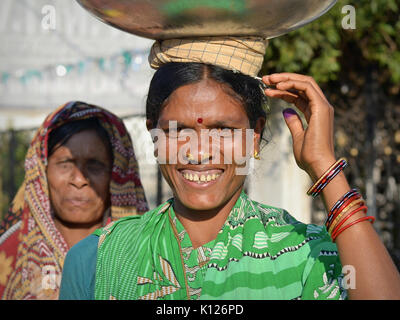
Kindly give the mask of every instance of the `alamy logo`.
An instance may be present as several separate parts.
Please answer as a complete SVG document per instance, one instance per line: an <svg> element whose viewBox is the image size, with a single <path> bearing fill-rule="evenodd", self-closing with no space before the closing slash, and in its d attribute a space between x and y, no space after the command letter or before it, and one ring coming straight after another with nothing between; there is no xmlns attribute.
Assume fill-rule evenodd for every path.
<svg viewBox="0 0 400 320"><path fill-rule="evenodd" d="M342 7L341 13L345 15L342 20L342 28L346 30L351 29L353 30L356 29L356 11L354 6L350 5L346 5Z"/></svg>
<svg viewBox="0 0 400 320"><path fill-rule="evenodd" d="M45 30L55 30L56 28L56 10L54 6L50 5L46 5L42 7L41 13L44 15L41 22L42 28Z"/></svg>

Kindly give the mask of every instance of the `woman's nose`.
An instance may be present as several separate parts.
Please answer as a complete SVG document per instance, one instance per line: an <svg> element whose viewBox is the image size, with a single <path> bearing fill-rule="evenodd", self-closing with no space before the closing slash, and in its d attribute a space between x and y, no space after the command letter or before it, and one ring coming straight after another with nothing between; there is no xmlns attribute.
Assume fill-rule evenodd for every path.
<svg viewBox="0 0 400 320"><path fill-rule="evenodd" d="M200 164L209 163L209 162L212 158L212 157L211 153L205 152L206 151L195 152L192 154L189 149L189 151L186 154L186 158L189 163L194 164Z"/></svg>
<svg viewBox="0 0 400 320"><path fill-rule="evenodd" d="M80 189L89 184L89 181L85 174L84 174L82 169L77 166L74 166L74 169L71 174L71 184L75 186L76 188Z"/></svg>
<svg viewBox="0 0 400 320"><path fill-rule="evenodd" d="M207 130L202 130L201 133L195 132L190 136L188 141L183 145L179 149L179 159L183 159L183 162L194 164L219 163L220 142Z"/></svg>
<svg viewBox="0 0 400 320"><path fill-rule="evenodd" d="M204 136L201 140L200 138L197 142L197 145L193 145L187 153L187 159L190 161L188 162L200 164L208 163L212 160L213 156L213 143L209 139L207 135L205 140Z"/></svg>

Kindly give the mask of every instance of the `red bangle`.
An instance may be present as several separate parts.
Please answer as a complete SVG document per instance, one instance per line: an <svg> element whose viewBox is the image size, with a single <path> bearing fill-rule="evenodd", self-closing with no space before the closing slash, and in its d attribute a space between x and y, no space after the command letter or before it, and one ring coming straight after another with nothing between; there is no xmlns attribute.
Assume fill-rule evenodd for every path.
<svg viewBox="0 0 400 320"><path fill-rule="evenodd" d="M331 233L336 227L336 226L347 214L353 210L362 206L365 205L365 201L362 199L357 199L359 200L355 200L348 205L344 210L342 210L331 224L328 229Z"/></svg>
<svg viewBox="0 0 400 320"><path fill-rule="evenodd" d="M358 219L347 225L338 231L333 240L334 241L336 240L337 236L345 230L354 225L360 222L367 220L372 220L369 222L373 223L375 220L375 218L371 216L367 216Z"/></svg>
<svg viewBox="0 0 400 320"><path fill-rule="evenodd" d="M364 209L366 214L368 209L366 205L363 205L358 208L352 211L341 220L334 229L331 234L332 238L334 236L339 229L344 223L346 221L353 215L358 212Z"/></svg>
<svg viewBox="0 0 400 320"><path fill-rule="evenodd" d="M333 212L332 213L328 219L327 224L326 222L326 227L329 228L329 226L342 211L352 202L361 198L361 195L357 193L348 199L339 207Z"/></svg>

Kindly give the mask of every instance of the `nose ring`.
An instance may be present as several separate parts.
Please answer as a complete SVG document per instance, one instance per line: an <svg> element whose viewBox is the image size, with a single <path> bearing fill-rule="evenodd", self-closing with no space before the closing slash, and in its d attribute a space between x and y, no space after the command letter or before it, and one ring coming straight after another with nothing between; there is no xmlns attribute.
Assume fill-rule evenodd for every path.
<svg viewBox="0 0 400 320"><path fill-rule="evenodd" d="M208 159L209 159L210 155L209 153L203 153L201 156L201 161Z"/></svg>
<svg viewBox="0 0 400 320"><path fill-rule="evenodd" d="M187 160L192 161L194 160L194 156L190 153L187 153L186 156Z"/></svg>
<svg viewBox="0 0 400 320"><path fill-rule="evenodd" d="M209 153L203 153L201 156L201 161L204 161L205 159L209 159L210 155ZM194 157L191 153L187 153L186 156L187 160L192 161L196 160L195 159Z"/></svg>

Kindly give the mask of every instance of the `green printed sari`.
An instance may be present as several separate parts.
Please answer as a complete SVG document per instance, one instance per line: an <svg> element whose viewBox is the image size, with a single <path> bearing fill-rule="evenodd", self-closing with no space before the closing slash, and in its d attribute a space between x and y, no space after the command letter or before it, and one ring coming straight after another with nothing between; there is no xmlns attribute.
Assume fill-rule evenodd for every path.
<svg viewBox="0 0 400 320"><path fill-rule="evenodd" d="M121 219L98 231L99 239L96 272L95 299L220 299L346 299L346 292L341 285L342 279L341 266L336 246L331 240L324 227L298 222L284 210L261 204L251 200L242 192L216 239L194 250L188 235L174 213L172 199L142 216L132 216Z"/></svg>

